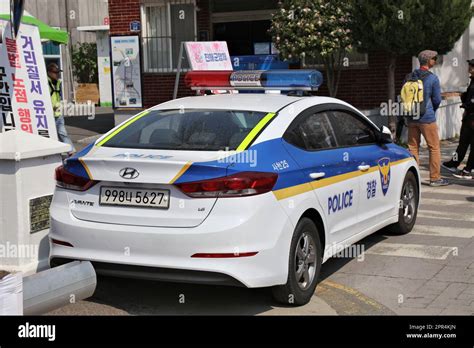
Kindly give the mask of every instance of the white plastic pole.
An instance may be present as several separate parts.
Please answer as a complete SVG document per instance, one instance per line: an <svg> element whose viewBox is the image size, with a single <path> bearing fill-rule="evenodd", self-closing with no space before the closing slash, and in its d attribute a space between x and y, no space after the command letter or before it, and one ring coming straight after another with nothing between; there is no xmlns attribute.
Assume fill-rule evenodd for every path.
<svg viewBox="0 0 474 348"><path fill-rule="evenodd" d="M175 83L173 93L173 100L176 99L177 99L179 86L180 77L182 66L183 54L184 46L184 42L181 42L179 51L179 55L177 69L175 80Z"/></svg>
<svg viewBox="0 0 474 348"><path fill-rule="evenodd" d="M91 297L95 291L97 282L95 270L90 262L85 262L75 261L61 266L46 270L24 278L23 283L23 310L25 315L35 315L44 314L61 307Z"/></svg>

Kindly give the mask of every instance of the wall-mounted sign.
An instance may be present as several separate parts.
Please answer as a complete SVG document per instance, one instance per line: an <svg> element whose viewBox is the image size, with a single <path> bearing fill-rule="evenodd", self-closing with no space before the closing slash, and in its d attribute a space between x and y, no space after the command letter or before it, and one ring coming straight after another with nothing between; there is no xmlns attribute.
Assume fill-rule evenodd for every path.
<svg viewBox="0 0 474 348"><path fill-rule="evenodd" d="M141 30L141 22L139 21L133 21L131 22L130 23L130 32L140 32Z"/></svg>
<svg viewBox="0 0 474 348"><path fill-rule="evenodd" d="M30 215L30 233L38 232L50 228L50 215L49 211L51 204L53 195L46 196L30 199L29 203Z"/></svg>
<svg viewBox="0 0 474 348"><path fill-rule="evenodd" d="M5 21L0 21L0 27L5 27L0 48L0 132L5 132L11 130L19 130L57 140L56 126L51 101L46 70L38 28L34 26L22 24L15 40L11 35L10 24Z"/></svg>
<svg viewBox="0 0 474 348"><path fill-rule="evenodd" d="M247 55L243 56L233 56L231 57L233 68L233 70L261 70L284 69L289 69L289 63L284 61L279 60L277 55Z"/></svg>
<svg viewBox="0 0 474 348"><path fill-rule="evenodd" d="M186 42L185 44L188 60L192 70L232 70L232 66L226 41L215 41L213 42Z"/></svg>
<svg viewBox="0 0 474 348"><path fill-rule="evenodd" d="M136 108L142 108L141 76L140 53L139 36L113 36L110 38L111 42L112 76L114 107L119 108L129 107Z"/></svg>
<svg viewBox="0 0 474 348"><path fill-rule="evenodd" d="M100 102L100 106L109 106L109 107L113 105L112 100L111 74L111 70L110 45L108 32L104 31L96 32L97 54L99 84Z"/></svg>
<svg viewBox="0 0 474 348"><path fill-rule="evenodd" d="M254 43L254 54L257 55L269 55L271 52L271 43L269 42L257 42L259 43Z"/></svg>

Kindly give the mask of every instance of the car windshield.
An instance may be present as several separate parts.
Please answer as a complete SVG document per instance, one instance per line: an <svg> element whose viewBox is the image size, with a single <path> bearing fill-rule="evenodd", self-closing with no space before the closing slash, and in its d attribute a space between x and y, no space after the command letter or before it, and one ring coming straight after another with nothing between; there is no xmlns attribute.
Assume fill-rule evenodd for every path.
<svg viewBox="0 0 474 348"><path fill-rule="evenodd" d="M235 150L257 124L265 117L266 113L249 111L225 110L214 110L182 109L180 110L154 110L133 122L106 142L103 146L110 147L145 149L190 150L212 151L225 150Z"/></svg>

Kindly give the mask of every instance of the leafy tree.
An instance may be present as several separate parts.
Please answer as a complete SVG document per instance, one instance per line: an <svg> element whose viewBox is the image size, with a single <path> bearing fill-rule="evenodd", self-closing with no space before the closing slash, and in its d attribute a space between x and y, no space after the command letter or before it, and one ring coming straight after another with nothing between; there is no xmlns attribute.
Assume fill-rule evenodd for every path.
<svg viewBox="0 0 474 348"><path fill-rule="evenodd" d="M80 43L72 47L72 62L74 75L77 82L82 83L98 83L97 53L97 47L96 43Z"/></svg>
<svg viewBox="0 0 474 348"><path fill-rule="evenodd" d="M469 24L473 14L470 0L350 0L353 9L352 32L353 38L359 50L368 52L375 50L384 51L389 55L388 74L388 96L389 100L395 100L395 74L397 58L403 55L415 56L424 49L436 50L440 54L444 54L450 51ZM395 127L393 118L390 123L393 133Z"/></svg>
<svg viewBox="0 0 474 348"><path fill-rule="evenodd" d="M326 70L328 88L331 96L336 96L344 54L352 49L351 31L350 27L351 19L351 5L345 0L284 0L279 2L279 8L272 18L272 25L270 31L274 42L282 58L290 60L299 59L304 61L305 58L321 58L324 63Z"/></svg>

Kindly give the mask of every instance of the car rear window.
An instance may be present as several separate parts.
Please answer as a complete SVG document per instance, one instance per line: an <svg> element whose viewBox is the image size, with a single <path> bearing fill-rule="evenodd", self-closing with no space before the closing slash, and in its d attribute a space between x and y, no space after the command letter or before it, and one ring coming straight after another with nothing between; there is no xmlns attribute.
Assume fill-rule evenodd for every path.
<svg viewBox="0 0 474 348"><path fill-rule="evenodd" d="M266 113L249 111L225 110L208 110L188 109L186 110L154 110L130 124L103 144L106 147L112 147L146 149L187 150L217 151L222 150L235 150L257 124L265 117Z"/></svg>

